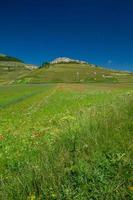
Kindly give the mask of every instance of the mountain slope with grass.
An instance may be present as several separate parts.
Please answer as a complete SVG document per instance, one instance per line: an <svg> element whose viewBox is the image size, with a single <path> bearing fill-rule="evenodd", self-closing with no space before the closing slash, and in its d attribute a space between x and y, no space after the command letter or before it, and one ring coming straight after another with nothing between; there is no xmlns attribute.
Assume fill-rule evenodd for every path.
<svg viewBox="0 0 133 200"><path fill-rule="evenodd" d="M105 68L100 67L96 65L87 63L82 61L72 60L60 58L49 63L25 76L21 77L21 80L17 79L18 82L26 82L24 81L31 83L44 83L48 82L63 83L77 83L98 82L133 82L133 73L113 70Z"/></svg>
<svg viewBox="0 0 133 200"><path fill-rule="evenodd" d="M17 78L20 79L22 75L23 76L27 75L31 70L35 68L34 66L25 64L23 61L17 58L9 56L2 54L0 54L0 84L2 84L13 83Z"/></svg>

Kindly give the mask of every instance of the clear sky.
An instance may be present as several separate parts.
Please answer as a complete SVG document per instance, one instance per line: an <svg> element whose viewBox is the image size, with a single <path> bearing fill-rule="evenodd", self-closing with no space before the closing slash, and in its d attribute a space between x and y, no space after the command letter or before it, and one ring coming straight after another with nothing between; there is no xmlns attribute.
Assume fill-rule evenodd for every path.
<svg viewBox="0 0 133 200"><path fill-rule="evenodd" d="M64 56L72 58L85 60L91 63L119 69L133 70L133 0L4 0L0 2L0 53L3 53L23 59L27 63L39 64L45 61L50 61L57 57Z"/></svg>

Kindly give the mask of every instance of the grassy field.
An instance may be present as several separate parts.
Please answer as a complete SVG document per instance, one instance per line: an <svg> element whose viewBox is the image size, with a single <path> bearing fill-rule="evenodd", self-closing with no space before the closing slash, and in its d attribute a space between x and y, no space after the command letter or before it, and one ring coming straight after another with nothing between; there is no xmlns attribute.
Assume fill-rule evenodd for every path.
<svg viewBox="0 0 133 200"><path fill-rule="evenodd" d="M133 200L133 84L94 83L92 84L56 84L20 85L0 86L0 200L81 200Z"/></svg>

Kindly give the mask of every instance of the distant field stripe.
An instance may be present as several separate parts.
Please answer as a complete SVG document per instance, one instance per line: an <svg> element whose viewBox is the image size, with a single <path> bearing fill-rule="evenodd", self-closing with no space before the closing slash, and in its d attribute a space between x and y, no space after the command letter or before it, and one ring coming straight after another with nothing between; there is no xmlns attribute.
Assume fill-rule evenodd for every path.
<svg viewBox="0 0 133 200"><path fill-rule="evenodd" d="M38 94L41 92L39 91L35 92L33 92L29 94L22 96L14 100L8 102L4 104L0 104L0 109L2 109L14 104L16 104L22 101L23 101L28 98Z"/></svg>
<svg viewBox="0 0 133 200"><path fill-rule="evenodd" d="M32 106L31 114L32 114L38 111L39 109L47 104L49 99L56 93L58 89L58 84L54 89L53 87L50 93L50 90L48 94L44 94L46 95L38 102L36 102L36 104L34 105L34 109Z"/></svg>

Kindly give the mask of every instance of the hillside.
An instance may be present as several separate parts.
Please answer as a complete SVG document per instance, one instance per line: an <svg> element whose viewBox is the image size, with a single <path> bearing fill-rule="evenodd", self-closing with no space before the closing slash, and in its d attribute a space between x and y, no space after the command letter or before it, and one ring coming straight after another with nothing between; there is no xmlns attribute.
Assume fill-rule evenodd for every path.
<svg viewBox="0 0 133 200"><path fill-rule="evenodd" d="M23 63L23 61L15 57L7 56L9 55L0 54L0 63L1 61L5 62L3 61L14 62L18 62Z"/></svg>
<svg viewBox="0 0 133 200"><path fill-rule="evenodd" d="M32 69L34 68L30 65L25 64L23 61L17 58L1 54L0 55L0 83L4 84L9 83L15 82L13 81L17 79L15 78L21 78L21 76L27 75L31 70Z"/></svg>
<svg viewBox="0 0 133 200"><path fill-rule="evenodd" d="M36 70L27 75L22 77L21 80L17 79L18 82L40 83L53 82L58 82L75 83L98 82L133 82L133 74L128 72L117 71L104 68L91 64L86 63L82 61L80 62L67 62L69 61L63 62L61 59L58 63L56 58L55 62L52 62L48 65L40 69L36 69Z"/></svg>
<svg viewBox="0 0 133 200"><path fill-rule="evenodd" d="M98 82L103 82L107 83L116 82L133 82L133 73L126 72L107 69L108 68L103 68L96 65L87 63L88 62L76 60L64 57L58 58L52 61L48 64L40 68L38 68L34 65L26 64L24 62L17 58L0 54L0 84L19 83L48 83L46 82L52 83L50 82L57 83L77 83Z"/></svg>

